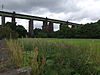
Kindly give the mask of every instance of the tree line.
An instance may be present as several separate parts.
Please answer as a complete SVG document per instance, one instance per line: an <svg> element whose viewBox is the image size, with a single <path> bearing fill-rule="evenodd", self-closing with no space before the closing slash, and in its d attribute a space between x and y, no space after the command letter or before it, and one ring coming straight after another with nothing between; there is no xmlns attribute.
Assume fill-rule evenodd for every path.
<svg viewBox="0 0 100 75"><path fill-rule="evenodd" d="M72 28L67 26L64 24L63 24L61 29L57 31L51 32L46 31L48 30L38 29L40 28L35 28L33 32L34 32L34 35L31 37L38 38L98 38L96 39L100 38L100 20L98 20L98 21L94 23L80 24L80 26L76 28ZM21 25L16 25L16 23L7 22L5 25L1 25L0 28L0 39L7 37L8 38L23 38L21 37L25 38L23 37L28 37L28 33L26 29Z"/></svg>
<svg viewBox="0 0 100 75"><path fill-rule="evenodd" d="M98 21L94 23L80 24L80 26L76 28L72 28L67 26L63 24L61 29L57 31L53 32L51 32L51 33L41 29L35 29L34 31L35 37L39 38L37 37L41 38L39 37L43 38L41 37L46 38L100 38L100 20L98 20Z"/></svg>

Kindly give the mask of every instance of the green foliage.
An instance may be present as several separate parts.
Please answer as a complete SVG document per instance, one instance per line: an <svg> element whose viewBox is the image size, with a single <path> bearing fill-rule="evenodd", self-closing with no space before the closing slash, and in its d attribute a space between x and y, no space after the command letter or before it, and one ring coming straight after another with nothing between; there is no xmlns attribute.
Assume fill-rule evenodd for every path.
<svg viewBox="0 0 100 75"><path fill-rule="evenodd" d="M64 24L62 24L60 30L54 32L50 32L45 30L39 29L38 28L34 29L34 37L37 38L100 38L100 20L98 20L98 21L94 23L90 23L89 25L89 23L82 25L84 24L77 25L79 26L75 28L73 27L68 27L68 25ZM28 35L26 30L23 26L19 25L17 27L16 23L13 22L13 23L8 22L4 25L8 27L13 31L17 33L19 38L24 37L26 37Z"/></svg>
<svg viewBox="0 0 100 75"><path fill-rule="evenodd" d="M34 36L37 38L47 38L48 37L48 33L45 31L41 29L36 28L35 30L34 28Z"/></svg>
<svg viewBox="0 0 100 75"><path fill-rule="evenodd" d="M81 40L78 41L77 39L75 42L75 40L72 39L72 41L73 42L75 43L70 43L69 42L71 42L71 40L67 41L68 40L59 40L55 39L57 40L41 39L22 39L18 40L24 45L23 47L27 46L26 45L25 42L26 44L29 40L31 45L32 43L33 47L32 45L33 56L35 52L36 55L35 50L36 46L38 49L38 57L36 57L37 61L36 59L37 64L33 66L39 65L38 66L38 67L35 72L36 74L43 75L95 75L99 74L100 68L100 56L99 52L100 48L99 46L100 44L99 42L98 44L94 42L95 41L89 42L92 40L89 40L88 39L89 43L85 43L88 41L85 40L84 44L80 42ZM43 65L43 61L43 57L47 60L46 61L45 60ZM30 59L30 57L25 57L26 59ZM32 53L28 54L30 56L31 54ZM77 44L76 41L79 42ZM29 65L31 64L26 64Z"/></svg>
<svg viewBox="0 0 100 75"><path fill-rule="evenodd" d="M19 35L20 39L22 37L26 37L27 33L27 31L23 26L19 25L17 26L16 27L16 31Z"/></svg>
<svg viewBox="0 0 100 75"><path fill-rule="evenodd" d="M71 28L64 24L62 25L60 30L55 32L55 36L59 38L100 38L100 20L94 23L89 23L91 24L88 23L84 25L81 24L79 27L75 28Z"/></svg>
<svg viewBox="0 0 100 75"><path fill-rule="evenodd" d="M55 32L56 36L54 37L63 38L74 38L75 37L75 33L76 29L66 28Z"/></svg>
<svg viewBox="0 0 100 75"><path fill-rule="evenodd" d="M27 33L26 29L22 26L20 25L17 26L15 22L11 23L12 22L7 22L3 27L2 25L0 30L2 34L1 36L4 36L1 38L9 37L7 38L11 37L9 38L13 38L20 37L18 38L25 37L26 37Z"/></svg>
<svg viewBox="0 0 100 75"><path fill-rule="evenodd" d="M81 27L77 29L78 35L81 35L78 37L89 38L100 38L100 25L96 23L97 24L94 24L90 23L92 24L87 24L83 26L81 26Z"/></svg>
<svg viewBox="0 0 100 75"><path fill-rule="evenodd" d="M12 67L21 67L23 60L22 61L23 57L23 53L22 48L18 42L16 41L18 40L14 40L8 39L10 40L5 40L9 51L10 57L9 55L10 64L15 65Z"/></svg>
<svg viewBox="0 0 100 75"><path fill-rule="evenodd" d="M18 37L18 33L14 31L10 28L5 26L0 26L0 39L7 38L17 38Z"/></svg>
<svg viewBox="0 0 100 75"><path fill-rule="evenodd" d="M16 23L14 22L10 23L12 22L8 22L4 25L10 28L14 31L16 31Z"/></svg>

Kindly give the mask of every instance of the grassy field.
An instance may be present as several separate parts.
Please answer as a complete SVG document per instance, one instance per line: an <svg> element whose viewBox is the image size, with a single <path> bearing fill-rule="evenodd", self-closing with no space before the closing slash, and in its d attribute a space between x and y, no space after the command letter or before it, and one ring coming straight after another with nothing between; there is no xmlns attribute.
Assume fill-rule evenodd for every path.
<svg viewBox="0 0 100 75"><path fill-rule="evenodd" d="M48 38L46 39L41 38L35 39L36 38L32 39L25 39L11 40L7 40L8 45L13 57L12 60L18 63L15 63L20 66L31 66L32 68L32 75L99 75L100 73L100 40L98 39L53 39Z"/></svg>

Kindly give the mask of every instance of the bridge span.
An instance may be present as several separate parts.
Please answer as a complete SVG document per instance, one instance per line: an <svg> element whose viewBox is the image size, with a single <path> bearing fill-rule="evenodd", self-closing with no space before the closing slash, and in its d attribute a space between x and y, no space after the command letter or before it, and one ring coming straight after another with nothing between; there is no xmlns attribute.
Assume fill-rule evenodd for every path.
<svg viewBox="0 0 100 75"><path fill-rule="evenodd" d="M45 17L47 18L35 16L29 15L21 14L14 12L12 12L0 11L1 21L1 25L5 25L5 18L7 17L11 17L12 18L12 22L16 22L16 18L25 19L29 20L29 28L28 26L30 36L32 36L34 34L33 30L34 24L33 26L33 21L36 21L34 20L38 21L42 21L43 23L42 29L49 30L49 32L52 32L53 30L53 23L57 23L60 24L60 27L64 24L66 25L70 25L75 28L76 27L79 25L76 23L74 23L66 21L60 20L52 19ZM48 23L49 23L49 24L48 25ZM59 28L59 29L60 29L60 28Z"/></svg>

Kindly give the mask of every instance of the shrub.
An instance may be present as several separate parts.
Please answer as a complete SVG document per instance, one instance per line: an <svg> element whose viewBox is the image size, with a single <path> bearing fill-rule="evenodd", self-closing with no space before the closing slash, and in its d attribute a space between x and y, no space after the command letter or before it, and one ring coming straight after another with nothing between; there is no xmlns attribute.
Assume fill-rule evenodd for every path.
<svg viewBox="0 0 100 75"><path fill-rule="evenodd" d="M8 27L2 26L0 26L0 39L7 38L17 38L18 36L18 34L14 31Z"/></svg>

